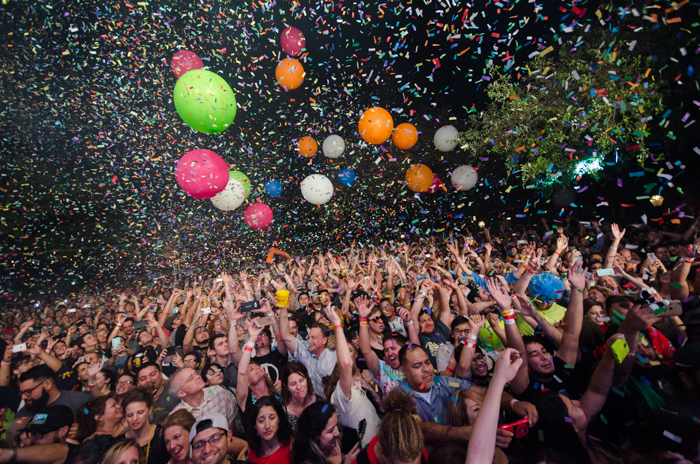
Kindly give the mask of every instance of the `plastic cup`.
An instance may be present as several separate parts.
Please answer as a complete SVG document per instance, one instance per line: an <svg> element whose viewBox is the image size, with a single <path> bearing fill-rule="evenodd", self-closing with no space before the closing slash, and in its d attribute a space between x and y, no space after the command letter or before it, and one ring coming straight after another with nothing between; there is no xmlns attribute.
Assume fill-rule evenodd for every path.
<svg viewBox="0 0 700 464"><path fill-rule="evenodd" d="M287 290L277 290L276 293L277 301L277 305L280 307L288 307L289 300L289 296L290 292Z"/></svg>

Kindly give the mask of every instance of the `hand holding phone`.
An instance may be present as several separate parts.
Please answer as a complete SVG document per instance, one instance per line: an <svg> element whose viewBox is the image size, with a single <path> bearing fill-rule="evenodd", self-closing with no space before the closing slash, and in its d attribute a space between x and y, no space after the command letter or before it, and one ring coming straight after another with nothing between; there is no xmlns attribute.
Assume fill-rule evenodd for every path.
<svg viewBox="0 0 700 464"><path fill-rule="evenodd" d="M522 438L527 436L529 431L529 418L525 418L510 424L506 424L499 427L501 429L515 434L515 438Z"/></svg>

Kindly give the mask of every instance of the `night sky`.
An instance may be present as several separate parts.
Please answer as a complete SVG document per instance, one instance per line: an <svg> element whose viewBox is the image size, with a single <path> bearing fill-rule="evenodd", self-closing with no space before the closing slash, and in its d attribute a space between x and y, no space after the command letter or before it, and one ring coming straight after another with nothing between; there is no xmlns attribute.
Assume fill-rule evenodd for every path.
<svg viewBox="0 0 700 464"><path fill-rule="evenodd" d="M522 225L545 217L559 221L567 215L624 218L631 222L689 215L698 191L694 174L700 158L696 133L700 91L698 85L698 2L614 2L603 7L595 2L482 1L473 3L451 1L364 3L296 0L291 2L148 1L4 1L0 8L0 143L2 158L0 165L0 243L2 288L8 292L79 288L84 284L112 283L123 279L145 281L174 273L169 250L178 250L182 269L221 269L249 258L261 259L272 245L296 255L320 248L342 250L351 243L378 244L409 234L477 230L476 223ZM657 115L650 124L655 155L643 168L628 160L624 152L605 155L609 163L597 179L587 174L570 186L581 190L573 205L554 206L551 189L527 188L503 161L481 153L436 151L432 141L435 130L448 123L463 131L468 111L483 110L489 101L484 91L491 66L516 76L538 51L579 46L594 32L620 39L621 50L637 39L635 52L655 56L654 78L672 81L665 103L670 115ZM247 174L254 188L248 204L260 200L274 209L274 223L262 232L249 229L242 220L245 204L232 212L221 212L208 201L187 196L175 181L174 168L181 155L200 147L220 154L232 169ZM171 97L176 80L169 62L177 50L190 50L202 58L205 67L225 79L236 94L239 109L232 127L218 134L195 133L177 114ZM411 121L420 131L418 144L403 152L388 141L376 147L363 142L356 129L360 114L373 105L390 110L395 125ZM275 64L286 56L279 45L280 33L287 25L299 28L306 37L306 51L301 58L306 74L302 87L288 92L275 84ZM404 186L404 175L411 163L426 163L448 189L416 196ZM320 207L303 202L298 183L313 172L328 175L335 187L334 199ZM479 168L480 184L465 193L451 187L449 172L465 163ZM320 146L329 134L339 134L346 142L346 151L337 161L323 157ZM310 160L294 151L298 139L309 134L318 142L320 153ZM285 189L278 199L266 195L263 184L271 179L281 180ZM342 168L354 169L358 179L352 187L341 186L336 176ZM666 197L663 207L655 208L643 196L660 192ZM656 175L662 167L671 178Z"/></svg>

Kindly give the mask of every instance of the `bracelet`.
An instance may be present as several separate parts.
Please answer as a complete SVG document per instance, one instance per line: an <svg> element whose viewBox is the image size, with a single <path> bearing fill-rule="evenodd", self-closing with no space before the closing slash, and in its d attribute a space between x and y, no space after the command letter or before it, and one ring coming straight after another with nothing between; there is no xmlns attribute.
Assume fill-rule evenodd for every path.
<svg viewBox="0 0 700 464"><path fill-rule="evenodd" d="M531 269L526 269L526 272L531 275L535 275L536 273L536 272L529 270Z"/></svg>
<svg viewBox="0 0 700 464"><path fill-rule="evenodd" d="M510 401L510 405L511 409L512 409L515 403L521 401L519 400L514 398Z"/></svg>
<svg viewBox="0 0 700 464"><path fill-rule="evenodd" d="M477 344L469 342L468 344L467 342L467 348L475 348Z"/></svg>
<svg viewBox="0 0 700 464"><path fill-rule="evenodd" d="M507 325L511 325L516 323L515 322L514 318L510 319L504 319L504 323Z"/></svg>
<svg viewBox="0 0 700 464"><path fill-rule="evenodd" d="M405 323L406 326L410 326L414 324L414 321L412 320L410 320L406 322Z"/></svg>
<svg viewBox="0 0 700 464"><path fill-rule="evenodd" d="M120 328L122 327L122 324L121 323L117 323L116 326Z"/></svg>
<svg viewBox="0 0 700 464"><path fill-rule="evenodd" d="M341 324L337 324L333 326L335 331L342 330L342 326Z"/></svg>
<svg viewBox="0 0 700 464"><path fill-rule="evenodd" d="M251 352L252 352L253 348L254 347L248 346L246 345L244 349L244 351Z"/></svg>
<svg viewBox="0 0 700 464"><path fill-rule="evenodd" d="M360 326L368 326L368 323L366 322L360 322Z"/></svg>
<svg viewBox="0 0 700 464"><path fill-rule="evenodd" d="M367 322L368 320L368 318L364 318L360 317L359 320L362 324L362 322Z"/></svg>
<svg viewBox="0 0 700 464"><path fill-rule="evenodd" d="M12 463L16 462L17 458L17 450L16 448L12 448L8 451L10 451L10 457L8 461L8 463Z"/></svg>
<svg viewBox="0 0 700 464"><path fill-rule="evenodd" d="M418 294L424 296L427 294L423 291L419 291Z"/></svg>
<svg viewBox="0 0 700 464"><path fill-rule="evenodd" d="M46 353L51 353L51 349L47 348L44 350Z"/></svg>
<svg viewBox="0 0 700 464"><path fill-rule="evenodd" d="M560 252L556 251L553 253L557 255L560 256Z"/></svg>
<svg viewBox="0 0 700 464"><path fill-rule="evenodd" d="M4 366L7 365L11 365L11 361L2 361L1 360L0 365Z"/></svg>
<svg viewBox="0 0 700 464"><path fill-rule="evenodd" d="M682 261L685 263L692 263L696 260L693 258L687 258Z"/></svg>
<svg viewBox="0 0 700 464"><path fill-rule="evenodd" d="M88 384L89 389L90 388L94 388L95 386L95 384Z"/></svg>
<svg viewBox="0 0 700 464"><path fill-rule="evenodd" d="M454 374L455 371L448 366L447 365L446 370L452 374Z"/></svg>
<svg viewBox="0 0 700 464"><path fill-rule="evenodd" d="M470 339L476 341L478 339L476 335L473 334L469 334L468 337Z"/></svg>

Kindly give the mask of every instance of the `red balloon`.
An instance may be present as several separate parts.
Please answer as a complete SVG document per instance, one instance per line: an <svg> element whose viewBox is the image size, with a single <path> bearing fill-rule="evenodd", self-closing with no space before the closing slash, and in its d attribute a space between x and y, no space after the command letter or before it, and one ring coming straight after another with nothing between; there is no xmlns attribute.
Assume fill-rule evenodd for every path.
<svg viewBox="0 0 700 464"><path fill-rule="evenodd" d="M270 207L263 203L257 203L247 207L244 213L244 220L249 227L253 229L263 229L269 226L273 218L273 213Z"/></svg>
<svg viewBox="0 0 700 464"><path fill-rule="evenodd" d="M225 161L217 154L209 150L203 149L198 149L189 152L182 157L178 162L175 171L177 182L187 194L196 198L204 199L208 199L213 197L225 188L229 179L229 168Z"/></svg>
<svg viewBox="0 0 700 464"><path fill-rule="evenodd" d="M302 53L305 47L305 39L303 33L299 29L290 26L283 30L280 37L281 47L289 56L297 56Z"/></svg>
<svg viewBox="0 0 700 464"><path fill-rule="evenodd" d="M171 66L176 77L178 78L190 71L203 68L203 62L195 53L185 50L176 52L171 61Z"/></svg>

